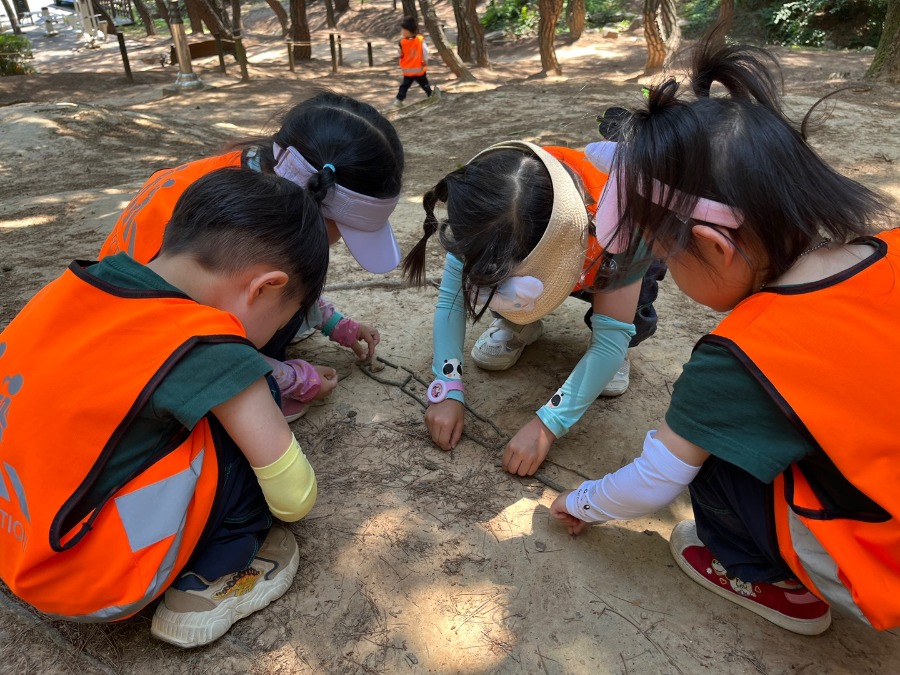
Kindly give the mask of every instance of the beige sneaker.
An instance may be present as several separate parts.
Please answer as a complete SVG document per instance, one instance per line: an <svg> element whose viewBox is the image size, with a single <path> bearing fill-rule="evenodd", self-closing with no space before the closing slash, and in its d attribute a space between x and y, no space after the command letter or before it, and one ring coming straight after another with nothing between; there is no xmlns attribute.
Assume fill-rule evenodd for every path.
<svg viewBox="0 0 900 675"><path fill-rule="evenodd" d="M299 549L293 534L284 526L274 525L250 566L245 570L226 575L214 581L200 580L208 586L202 590L183 591L173 588L167 590L152 619L151 634L158 639L182 647L194 647L210 643L224 635L235 622L263 608L284 594L291 585L299 565Z"/></svg>
<svg viewBox="0 0 900 675"><path fill-rule="evenodd" d="M625 393L628 389L630 382L630 362L627 356L611 380L607 384L600 394L601 397L616 397Z"/></svg>
<svg viewBox="0 0 900 675"><path fill-rule="evenodd" d="M541 337L543 330L542 324L540 320L524 325L517 325L503 318L496 318L478 339L472 349L471 356L476 365L481 369L493 371L501 371L512 367L519 359L525 347L531 344Z"/></svg>

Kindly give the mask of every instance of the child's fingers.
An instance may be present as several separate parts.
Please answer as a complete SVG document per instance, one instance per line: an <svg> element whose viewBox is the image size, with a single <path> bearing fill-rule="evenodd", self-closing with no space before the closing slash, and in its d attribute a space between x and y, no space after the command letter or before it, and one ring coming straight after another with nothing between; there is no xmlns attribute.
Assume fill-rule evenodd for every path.
<svg viewBox="0 0 900 675"><path fill-rule="evenodd" d="M450 449L454 449L458 444L460 442L463 431L462 423L454 427L451 435L450 444Z"/></svg>

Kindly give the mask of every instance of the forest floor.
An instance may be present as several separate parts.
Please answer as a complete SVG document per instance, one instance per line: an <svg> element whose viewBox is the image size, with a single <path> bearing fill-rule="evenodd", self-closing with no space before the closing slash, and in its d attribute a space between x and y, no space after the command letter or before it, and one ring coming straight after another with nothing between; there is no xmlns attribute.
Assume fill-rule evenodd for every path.
<svg viewBox="0 0 900 675"><path fill-rule="evenodd" d="M639 451L644 433L662 418L675 380L695 341L721 317L685 299L668 279L661 284L659 333L633 351L631 389L621 398L597 400L574 431L556 443L538 481L508 476L497 465L503 442L520 427L563 381L588 344L581 302L569 299L545 321L545 333L510 372L466 371L468 404L480 418L467 417L467 438L450 454L432 446L422 422L422 381L430 381L431 321L436 289L406 289L397 272L375 278L359 268L342 245L333 248L328 296L342 311L381 330L380 356L392 363L373 381L353 364L352 354L317 336L297 345L294 355L336 367L342 379L333 396L293 426L319 477L319 501L309 517L291 527L301 547L301 568L288 594L205 648L181 652L148 636L152 606L125 623L79 625L45 619L0 589L0 673L468 673L763 673L767 674L896 673L900 657L900 634L878 633L839 615L830 630L815 639L793 635L698 587L675 567L666 544L673 525L691 514L686 495L651 517L597 527L574 539L547 518L556 485L568 488L621 466ZM492 142L509 138L580 147L598 138L595 119L608 105L638 103L645 50L640 33L605 39L590 31L577 41L558 40L562 77L541 77L535 39L492 45L493 70L477 69L478 83L459 84L434 57L428 75L444 92L438 103L390 110L399 80L393 45L399 15L380 0L355 8L339 22L345 66L333 75L322 18L313 12L313 60L288 71L286 50L264 5L245 14L250 81L244 82L231 56L224 75L213 57L193 63L206 89L167 98L162 91L175 81L176 67L159 63L170 42L164 37L127 39L135 83L126 81L115 39L90 50L70 30L48 39L40 28L25 28L35 44L36 76L0 78L0 328L73 258L93 258L127 201L154 170L212 154L229 138L257 134L282 110L325 86L388 110L408 153L404 195L392 221L404 252L420 238L423 191ZM784 67L788 108L798 120L821 95L854 84L835 98L831 117L811 135L813 147L839 170L900 200L900 89L860 84L872 53L775 49ZM438 279L443 258L433 242L428 259L428 276ZM375 67L367 65L366 41L372 41ZM468 330L467 350L485 326Z"/></svg>

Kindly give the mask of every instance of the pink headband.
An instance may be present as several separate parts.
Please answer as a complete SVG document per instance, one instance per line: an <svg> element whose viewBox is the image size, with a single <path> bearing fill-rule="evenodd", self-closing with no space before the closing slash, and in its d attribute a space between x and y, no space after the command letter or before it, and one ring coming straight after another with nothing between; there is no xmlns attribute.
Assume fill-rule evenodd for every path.
<svg viewBox="0 0 900 675"><path fill-rule="evenodd" d="M610 141L602 141L586 145L585 152L588 159L601 171L610 175L600 199L595 218L598 242L612 253L622 252L623 248L621 241L612 241L612 236L618 224L621 214L619 204L618 183L613 164L617 143ZM699 198L691 214L682 213L683 216L733 229L740 227L744 217L740 210L723 203L704 198ZM663 205L665 201L664 197L677 198L683 195L680 191L654 180L651 200L658 205Z"/></svg>
<svg viewBox="0 0 900 675"><path fill-rule="evenodd" d="M399 201L400 195L385 199L372 197L355 192L336 184L321 203L322 216L335 222L348 248L358 262L367 270L374 273L385 273L394 269L400 262L400 251L388 220ZM276 159L275 172L278 176L285 178L304 188L308 186L309 179L318 172L295 147L282 148L275 142L272 148ZM340 166L333 172L339 174Z"/></svg>

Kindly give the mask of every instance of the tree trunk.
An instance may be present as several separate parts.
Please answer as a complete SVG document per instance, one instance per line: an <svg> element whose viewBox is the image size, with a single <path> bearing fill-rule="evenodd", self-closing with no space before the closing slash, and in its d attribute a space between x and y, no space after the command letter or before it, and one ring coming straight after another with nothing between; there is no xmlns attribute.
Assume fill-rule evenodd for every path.
<svg viewBox="0 0 900 675"><path fill-rule="evenodd" d="M585 0L568 0L567 4L566 13L567 25L571 36L573 40L578 40L582 36L585 25L585 15L586 13ZM722 0L725 1L734 1L732 0Z"/></svg>
<svg viewBox="0 0 900 675"><path fill-rule="evenodd" d="M350 0L335 0L335 10L339 15L344 13L350 9Z"/></svg>
<svg viewBox="0 0 900 675"><path fill-rule="evenodd" d="M229 39L233 38L232 29L227 17L215 3L208 0L196 0L204 22L207 26L210 33L214 34L218 33L223 38Z"/></svg>
<svg viewBox="0 0 900 675"><path fill-rule="evenodd" d="M424 21L432 41L443 61L460 81L476 81L476 79L450 47L445 35L441 28L431 0L419 0Z"/></svg>
<svg viewBox="0 0 900 675"><path fill-rule="evenodd" d="M168 26L169 23L169 15L167 6L163 0L154 0L159 16L165 21Z"/></svg>
<svg viewBox="0 0 900 675"><path fill-rule="evenodd" d="M402 0L402 4L403 12L404 16L412 17L415 21L417 25L421 28L417 10L416 5L416 0ZM426 21L427 24L427 18Z"/></svg>
<svg viewBox="0 0 900 675"><path fill-rule="evenodd" d="M866 74L867 79L883 80L889 83L900 83L900 0L888 0L887 10L884 22L882 34L872 62Z"/></svg>
<svg viewBox="0 0 900 675"><path fill-rule="evenodd" d="M682 36L680 28L678 24L677 9L675 5L675 0L661 0L659 15L659 24L662 38L665 43L665 47L667 54L663 64L666 68L671 64L679 50Z"/></svg>
<svg viewBox="0 0 900 675"><path fill-rule="evenodd" d="M92 3L94 10L99 16L99 21L106 21L107 25L107 35L116 35L118 32L116 25L113 20L112 16L98 3Z"/></svg>
<svg viewBox="0 0 900 675"><path fill-rule="evenodd" d="M158 34L149 11L143 0L134 0L134 5L139 16L144 26L145 30L147 36L152 36Z"/></svg>
<svg viewBox="0 0 900 675"><path fill-rule="evenodd" d="M283 39L287 37L289 32L288 15L286 11L279 0L265 0L277 18L281 26Z"/></svg>
<svg viewBox="0 0 900 675"><path fill-rule="evenodd" d="M661 0L645 0L643 14L644 32L648 53L648 57L644 67L644 75L654 74L661 71L666 57L666 45L661 35L657 19L657 14Z"/></svg>
<svg viewBox="0 0 900 675"><path fill-rule="evenodd" d="M554 43L556 28L563 6L563 0L539 0L539 43L542 69L545 74L551 74L562 75L562 70L556 58Z"/></svg>
<svg viewBox="0 0 900 675"><path fill-rule="evenodd" d="M484 30L477 13L477 0L465 0L465 7L468 24L473 37L475 52L475 58L477 66L482 67L490 67L484 35Z"/></svg>
<svg viewBox="0 0 900 675"><path fill-rule="evenodd" d="M188 18L188 22L190 34L203 34L203 11L197 0L185 0ZM211 26L209 31L214 32Z"/></svg>
<svg viewBox="0 0 900 675"><path fill-rule="evenodd" d="M291 39L296 43L304 43L293 47L294 59L309 61L312 57L310 42L310 34L309 25L306 12L306 4L305 0L290 0L290 10L291 26L290 31Z"/></svg>
<svg viewBox="0 0 900 675"><path fill-rule="evenodd" d="M22 31L18 21L18 17L16 13L8 0L2 0L3 6L11 24L14 35L21 35Z"/></svg>
<svg viewBox="0 0 900 675"><path fill-rule="evenodd" d="M332 0L324 0L325 5L326 9L326 27L332 29L336 28L335 13L334 6Z"/></svg>
<svg viewBox="0 0 900 675"><path fill-rule="evenodd" d="M454 15L457 27L457 52L460 58L464 62L470 62L472 58L471 37L463 4L466 0L452 0Z"/></svg>

